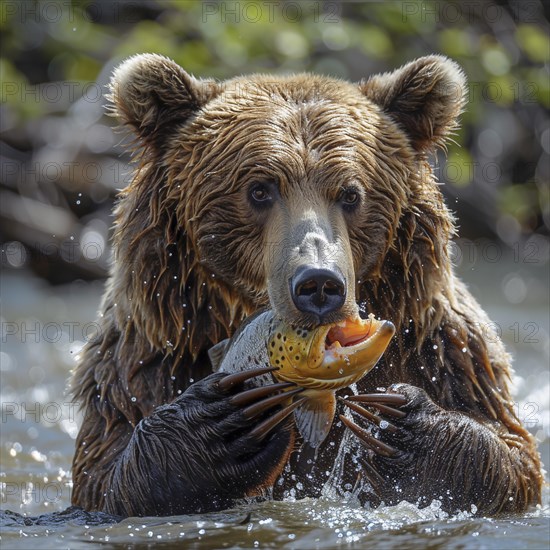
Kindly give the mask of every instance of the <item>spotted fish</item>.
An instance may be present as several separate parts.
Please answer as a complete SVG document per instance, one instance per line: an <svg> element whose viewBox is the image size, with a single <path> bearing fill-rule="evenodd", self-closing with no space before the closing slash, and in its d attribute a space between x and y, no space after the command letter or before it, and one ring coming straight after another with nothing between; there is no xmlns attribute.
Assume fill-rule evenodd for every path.
<svg viewBox="0 0 550 550"><path fill-rule="evenodd" d="M306 389L299 396L308 398L294 413L297 426L304 440L314 447L319 446L330 430L336 409L335 391L355 383L373 368L386 349L395 331L395 327L390 321L376 320L372 314L365 320L357 318L330 325L324 325L311 329L298 327L274 316L270 309L248 318L232 339L225 340L211 349L209 353L215 369L222 372L236 372L259 366L272 366L277 369L273 374L278 381L294 383ZM257 380L260 385L272 383L271 374Z"/></svg>

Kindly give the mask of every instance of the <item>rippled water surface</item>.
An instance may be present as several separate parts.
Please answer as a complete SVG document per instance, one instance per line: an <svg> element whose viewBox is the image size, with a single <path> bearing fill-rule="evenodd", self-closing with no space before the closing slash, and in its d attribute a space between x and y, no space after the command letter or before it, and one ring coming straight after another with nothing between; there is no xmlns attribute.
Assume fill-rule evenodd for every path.
<svg viewBox="0 0 550 550"><path fill-rule="evenodd" d="M65 525L58 527L35 526L23 528L4 527L2 548L30 548L39 543L41 548L89 548L93 542L114 548L132 544L132 549L151 546L197 548L300 548L305 549L347 547L364 548L435 548L537 549L546 547L549 533L548 513L541 510L520 518L502 519L470 519L466 513L450 518L435 507L419 510L415 506L405 503L389 508L382 508L371 512L339 502L307 499L297 502L267 502L221 513L167 518L127 519L116 525L100 526Z"/></svg>
<svg viewBox="0 0 550 550"><path fill-rule="evenodd" d="M184 541L184 547L227 548L281 547L294 548L433 548L544 549L549 547L550 535L549 490L545 488L543 506L521 517L490 519L473 519L468 511L450 518L438 509L437 503L421 511L407 502L394 507L366 510L345 502L324 499L248 504L227 512L172 518L127 519L118 524L97 526L70 524L54 526L23 526L6 523L1 528L1 548L88 548L95 542L107 548L123 547L142 548L153 546L174 547ZM2 282L2 344L0 351L2 417L0 457L1 509L32 515L62 510L70 505L70 467L78 421L77 411L66 394L66 381L80 349L91 333L102 289L102 282L76 282L68 286L52 288L23 272L4 274ZM461 265L462 275L497 324L508 347L515 357L514 384L518 414L538 439L544 463L549 463L550 415L548 273L548 264L524 265L510 260L508 264L490 265L478 260L474 265Z"/></svg>

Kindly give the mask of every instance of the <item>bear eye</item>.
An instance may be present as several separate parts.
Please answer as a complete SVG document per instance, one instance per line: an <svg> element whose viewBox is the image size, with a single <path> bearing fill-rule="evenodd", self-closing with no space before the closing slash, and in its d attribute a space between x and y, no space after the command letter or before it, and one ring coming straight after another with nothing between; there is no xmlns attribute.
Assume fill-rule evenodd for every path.
<svg viewBox="0 0 550 550"><path fill-rule="evenodd" d="M252 185L249 190L249 198L252 204L257 207L261 208L265 208L270 206L272 202L273 198L270 187L267 183L260 182Z"/></svg>
<svg viewBox="0 0 550 550"><path fill-rule="evenodd" d="M346 210L351 210L355 208L358 204L360 199L360 194L358 190L354 188L347 188L342 190L339 199L341 203Z"/></svg>

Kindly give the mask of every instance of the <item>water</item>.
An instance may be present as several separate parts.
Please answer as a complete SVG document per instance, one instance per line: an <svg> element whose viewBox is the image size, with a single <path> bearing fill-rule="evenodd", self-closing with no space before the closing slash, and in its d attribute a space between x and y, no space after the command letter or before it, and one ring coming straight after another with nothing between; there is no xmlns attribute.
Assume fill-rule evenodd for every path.
<svg viewBox="0 0 550 550"><path fill-rule="evenodd" d="M438 508L437 501L423 511L408 503L372 510L358 508L351 502L334 501L329 498L279 502L251 503L226 512L174 518L131 518L114 525L2 526L1 548L89 548L94 541L107 548L163 546L168 549L182 543L188 548L419 548L544 549L550 545L550 494L546 486L542 506L525 515L498 519L472 518L469 510L450 518ZM69 506L71 493L70 466L79 417L66 392L66 383L81 346L91 334L102 290L102 282L85 283L78 281L66 286L52 288L25 272L4 273L2 284L2 342L0 353L2 415L0 456L1 508L32 515L62 510ZM516 372L514 379L518 414L538 439L544 464L550 463L550 384L549 373L548 264L527 265L510 259L495 266L478 258L474 263L460 265L461 274L497 324L509 349L514 354Z"/></svg>
<svg viewBox="0 0 550 550"><path fill-rule="evenodd" d="M548 541L548 516L541 510L520 518L500 519L470 519L466 513L449 518L435 507L421 510L407 503L370 512L341 503L315 499L306 499L298 502L271 502L239 508L222 513L168 518L127 519L116 525L100 526L65 525L57 527L36 526L22 528L4 528L2 547L26 549L39 543L41 548L54 548L90 549L90 543L99 543L108 548L122 548L129 544L136 548L146 548L162 544L163 548L181 547L190 548L299 548L303 549L354 548L390 548L425 549L448 548L507 549L544 548L544 541Z"/></svg>

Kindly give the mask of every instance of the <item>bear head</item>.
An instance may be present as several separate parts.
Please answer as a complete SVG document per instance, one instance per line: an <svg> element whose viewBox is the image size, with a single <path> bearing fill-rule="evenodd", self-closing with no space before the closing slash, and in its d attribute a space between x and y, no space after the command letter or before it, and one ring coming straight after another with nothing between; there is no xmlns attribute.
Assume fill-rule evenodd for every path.
<svg viewBox="0 0 550 550"><path fill-rule="evenodd" d="M222 82L195 79L174 62L156 54L133 56L116 69L111 84L112 112L134 132L137 168L131 184L122 191L117 209L114 245L116 259L111 290L120 307L119 323L129 318L154 347L187 345L195 355L230 332L232 322L269 303L279 315L305 326L339 321L355 312L357 302L365 302L367 309L399 323L411 316L427 324L441 288L440 280L451 272L446 248L454 226L426 157L451 135L464 104L465 78L456 63L437 55L420 58L390 73L373 76L357 84L310 74L283 76L251 75Z"/></svg>

